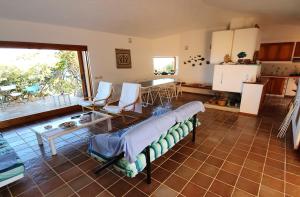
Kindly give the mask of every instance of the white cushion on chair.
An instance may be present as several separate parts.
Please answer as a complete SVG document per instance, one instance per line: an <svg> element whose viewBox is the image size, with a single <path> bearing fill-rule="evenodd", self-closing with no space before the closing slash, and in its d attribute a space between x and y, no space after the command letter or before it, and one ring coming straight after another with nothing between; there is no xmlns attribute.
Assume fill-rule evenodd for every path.
<svg viewBox="0 0 300 197"><path fill-rule="evenodd" d="M106 104L104 100L100 101L95 101L97 102L89 101L80 101L79 104L80 105L83 107L94 106L92 105L99 106L104 106Z"/></svg>
<svg viewBox="0 0 300 197"><path fill-rule="evenodd" d="M140 94L140 90L141 86L140 84L132 83L123 83L122 87L121 96L119 101L118 106L110 106L108 105L104 107L104 111L105 110L110 113L116 114L121 113L121 112L124 107L125 106L130 105L123 110L127 111L132 111L135 109L136 111L138 107L139 108L138 104L132 105L138 100L139 102Z"/></svg>
<svg viewBox="0 0 300 197"><path fill-rule="evenodd" d="M112 83L108 82L100 81L98 87L97 93L94 99L97 100L106 99L111 95L112 87Z"/></svg>
<svg viewBox="0 0 300 197"><path fill-rule="evenodd" d="M114 106L112 105L110 106L105 106L104 109L105 110L109 113L116 114L120 113L122 109L122 108L118 106Z"/></svg>
<svg viewBox="0 0 300 197"><path fill-rule="evenodd" d="M112 89L112 83L108 82L100 81L98 87L97 93L93 101L83 101L79 102L79 105L83 106L81 107L96 106L102 106L106 105L106 100L102 100L105 99L109 99L107 98L111 95Z"/></svg>
<svg viewBox="0 0 300 197"><path fill-rule="evenodd" d="M140 95L140 90L141 86L140 84L132 83L123 83L122 88L121 96L120 98L119 105L120 107L124 107L125 106L133 103L136 102ZM134 106L135 105L127 106L125 110L128 111L133 110Z"/></svg>
<svg viewBox="0 0 300 197"><path fill-rule="evenodd" d="M93 105L93 102L91 101L81 101L80 100L79 105L83 107L87 107Z"/></svg>

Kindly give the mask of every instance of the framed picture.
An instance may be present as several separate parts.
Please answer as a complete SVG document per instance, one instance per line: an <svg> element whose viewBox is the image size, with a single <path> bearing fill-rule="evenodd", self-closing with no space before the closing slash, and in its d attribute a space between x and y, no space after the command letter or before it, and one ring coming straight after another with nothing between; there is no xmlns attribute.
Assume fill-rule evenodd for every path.
<svg viewBox="0 0 300 197"><path fill-rule="evenodd" d="M131 58L130 49L115 49L116 55L116 60L117 68L124 69L132 68L131 67Z"/></svg>

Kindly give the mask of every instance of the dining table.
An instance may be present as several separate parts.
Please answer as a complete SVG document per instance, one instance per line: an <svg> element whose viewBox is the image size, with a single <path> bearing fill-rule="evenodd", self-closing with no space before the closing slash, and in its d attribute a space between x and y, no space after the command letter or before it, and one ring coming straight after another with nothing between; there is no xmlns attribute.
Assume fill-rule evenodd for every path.
<svg viewBox="0 0 300 197"><path fill-rule="evenodd" d="M160 78L162 79L157 79L145 81L139 82L140 83L142 88L148 88L152 87L165 85L167 84L176 83L176 79L170 78Z"/></svg>
<svg viewBox="0 0 300 197"><path fill-rule="evenodd" d="M160 87L163 86L170 84L174 84L176 83L176 79L170 78L159 78L161 79L156 79L145 81L139 82L140 85L141 83L142 95L146 95L144 96L142 96L143 104L143 106L153 105L156 99L159 98L160 101L163 106L162 95L161 95L162 93ZM170 97L169 100L171 99ZM165 89L164 91L166 91Z"/></svg>

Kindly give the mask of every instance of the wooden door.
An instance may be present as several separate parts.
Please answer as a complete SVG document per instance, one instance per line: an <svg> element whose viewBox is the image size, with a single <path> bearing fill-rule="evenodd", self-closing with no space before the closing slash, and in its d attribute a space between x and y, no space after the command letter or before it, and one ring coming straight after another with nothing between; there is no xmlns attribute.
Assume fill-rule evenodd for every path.
<svg viewBox="0 0 300 197"><path fill-rule="evenodd" d="M297 42L296 45L294 55L294 57L300 57L300 42Z"/></svg>
<svg viewBox="0 0 300 197"><path fill-rule="evenodd" d="M280 95L282 95L284 90L284 87L286 80L285 78L270 78L269 94Z"/></svg>
<svg viewBox="0 0 300 197"><path fill-rule="evenodd" d="M294 47L294 43L289 42L287 43L281 43L279 48L278 61L291 61L292 57L292 55Z"/></svg>
<svg viewBox="0 0 300 197"><path fill-rule="evenodd" d="M279 56L280 45L278 44L270 44L267 48L266 61L276 61L278 54Z"/></svg>
<svg viewBox="0 0 300 197"><path fill-rule="evenodd" d="M266 44L261 44L260 47L260 49L258 53L258 60L265 61L267 57L267 53L268 49L267 50L268 45Z"/></svg>

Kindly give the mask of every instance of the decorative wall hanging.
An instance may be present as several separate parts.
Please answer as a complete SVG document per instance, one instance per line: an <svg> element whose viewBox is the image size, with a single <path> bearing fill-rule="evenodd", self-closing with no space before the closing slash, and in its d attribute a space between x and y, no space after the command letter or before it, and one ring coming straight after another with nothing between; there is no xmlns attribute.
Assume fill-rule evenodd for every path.
<svg viewBox="0 0 300 197"><path fill-rule="evenodd" d="M131 58L130 49L115 49L116 57L116 62L117 68L124 69L132 68L131 67Z"/></svg>
<svg viewBox="0 0 300 197"><path fill-rule="evenodd" d="M185 61L182 63L186 64L190 64L194 67L197 65L202 66L204 61L206 60L204 59L206 58L202 57L202 55L198 55L194 56L189 56L189 58ZM207 66L209 64L211 63L208 61L206 61Z"/></svg>

